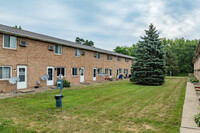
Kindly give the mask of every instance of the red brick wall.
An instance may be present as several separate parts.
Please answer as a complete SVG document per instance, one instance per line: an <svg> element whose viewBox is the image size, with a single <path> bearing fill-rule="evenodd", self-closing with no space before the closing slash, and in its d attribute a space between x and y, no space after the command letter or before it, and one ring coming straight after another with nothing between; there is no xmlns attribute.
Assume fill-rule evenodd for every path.
<svg viewBox="0 0 200 133"><path fill-rule="evenodd" d="M69 81L73 84L80 84L80 71L78 76L71 76L71 68L74 67L79 67L77 68L84 67L85 69L85 74L84 78L86 82L93 82L93 68L102 68L104 74L105 72L105 68L112 68L112 77L116 77L117 68L121 68L123 73L126 68L130 74L131 60L127 59L130 61L125 62L125 58L121 58L121 62L117 61L117 57L112 55L113 59L107 62L107 55L101 53L101 59L99 60L93 56L95 52L91 51L84 50L86 55L78 57L75 57L75 48L68 47L66 46L62 46L62 55L56 55L53 50L49 52L48 47L50 43L34 40L17 37L17 48L18 49L14 50L3 48L3 34L0 34L0 66L6 65L7 66L12 66L12 77L17 77L17 65L27 65L27 83L28 88L36 86L36 82L40 80L43 87L45 85L44 81L41 81L40 78L43 75L47 74L47 66L54 66L54 77L55 85L57 80L55 67L66 67L66 76L63 78ZM0 92L8 92L13 90L13 85L9 85L8 80L0 80ZM23 47L19 46L19 40L21 39L25 40L29 43L27 47ZM97 74L97 81L102 80L102 76ZM54 43L50 45L55 45Z"/></svg>

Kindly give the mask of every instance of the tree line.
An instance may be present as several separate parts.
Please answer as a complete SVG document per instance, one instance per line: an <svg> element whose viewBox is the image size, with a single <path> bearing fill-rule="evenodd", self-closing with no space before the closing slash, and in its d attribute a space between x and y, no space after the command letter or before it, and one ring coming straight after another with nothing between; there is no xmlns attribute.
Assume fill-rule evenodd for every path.
<svg viewBox="0 0 200 133"><path fill-rule="evenodd" d="M167 75L172 75L177 76L182 75L186 75L193 72L193 65L192 60L199 42L197 39L192 40L188 40L183 38L171 39L162 38L161 40L162 42L162 46L165 54L166 72ZM115 52L131 56L135 57L136 50L138 49L138 45L139 43L135 44L133 44L133 45L129 47L127 46L117 46L114 50Z"/></svg>

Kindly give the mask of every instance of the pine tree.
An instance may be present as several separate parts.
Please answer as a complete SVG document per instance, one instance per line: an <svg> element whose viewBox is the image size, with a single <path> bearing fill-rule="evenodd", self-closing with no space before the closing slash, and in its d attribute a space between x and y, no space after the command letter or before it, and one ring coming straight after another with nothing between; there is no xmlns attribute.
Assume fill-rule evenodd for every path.
<svg viewBox="0 0 200 133"><path fill-rule="evenodd" d="M139 41L138 45L138 49L136 51L136 59L131 68L131 77L130 81L145 85L160 85L164 83L165 75L165 66L164 53L162 45L162 42L159 38L159 34L153 24L150 24L149 29L150 30L145 30L146 34L144 37L141 37L142 41Z"/></svg>

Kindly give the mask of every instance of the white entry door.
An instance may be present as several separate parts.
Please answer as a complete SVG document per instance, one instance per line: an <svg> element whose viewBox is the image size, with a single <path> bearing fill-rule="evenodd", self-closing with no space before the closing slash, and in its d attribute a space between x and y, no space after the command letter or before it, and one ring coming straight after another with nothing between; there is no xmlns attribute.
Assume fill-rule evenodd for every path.
<svg viewBox="0 0 200 133"><path fill-rule="evenodd" d="M47 69L47 73L49 76L48 80L47 81L47 86L54 85L54 67L52 67L48 66Z"/></svg>
<svg viewBox="0 0 200 133"><path fill-rule="evenodd" d="M84 82L84 67L81 67L80 72L80 82Z"/></svg>
<svg viewBox="0 0 200 133"><path fill-rule="evenodd" d="M27 66L17 66L17 77L21 78L20 79L20 80L17 84L17 89L22 89L27 88Z"/></svg>
<svg viewBox="0 0 200 133"><path fill-rule="evenodd" d="M93 81L96 81L96 68L93 68Z"/></svg>

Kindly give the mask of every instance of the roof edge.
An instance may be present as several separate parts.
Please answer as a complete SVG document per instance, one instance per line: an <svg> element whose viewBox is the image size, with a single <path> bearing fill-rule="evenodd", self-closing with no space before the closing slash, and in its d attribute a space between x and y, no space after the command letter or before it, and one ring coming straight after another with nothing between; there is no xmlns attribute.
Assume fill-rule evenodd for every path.
<svg viewBox="0 0 200 133"><path fill-rule="evenodd" d="M0 33L13 35L26 38L42 41L46 42L53 43L70 47L83 49L86 50L98 52L106 54L118 56L131 59L134 59L135 57L130 56L122 54L107 50L99 48L83 45L82 45L78 43L62 39L46 35L38 33L32 32L25 30L22 29L22 30L12 27L0 24Z"/></svg>

